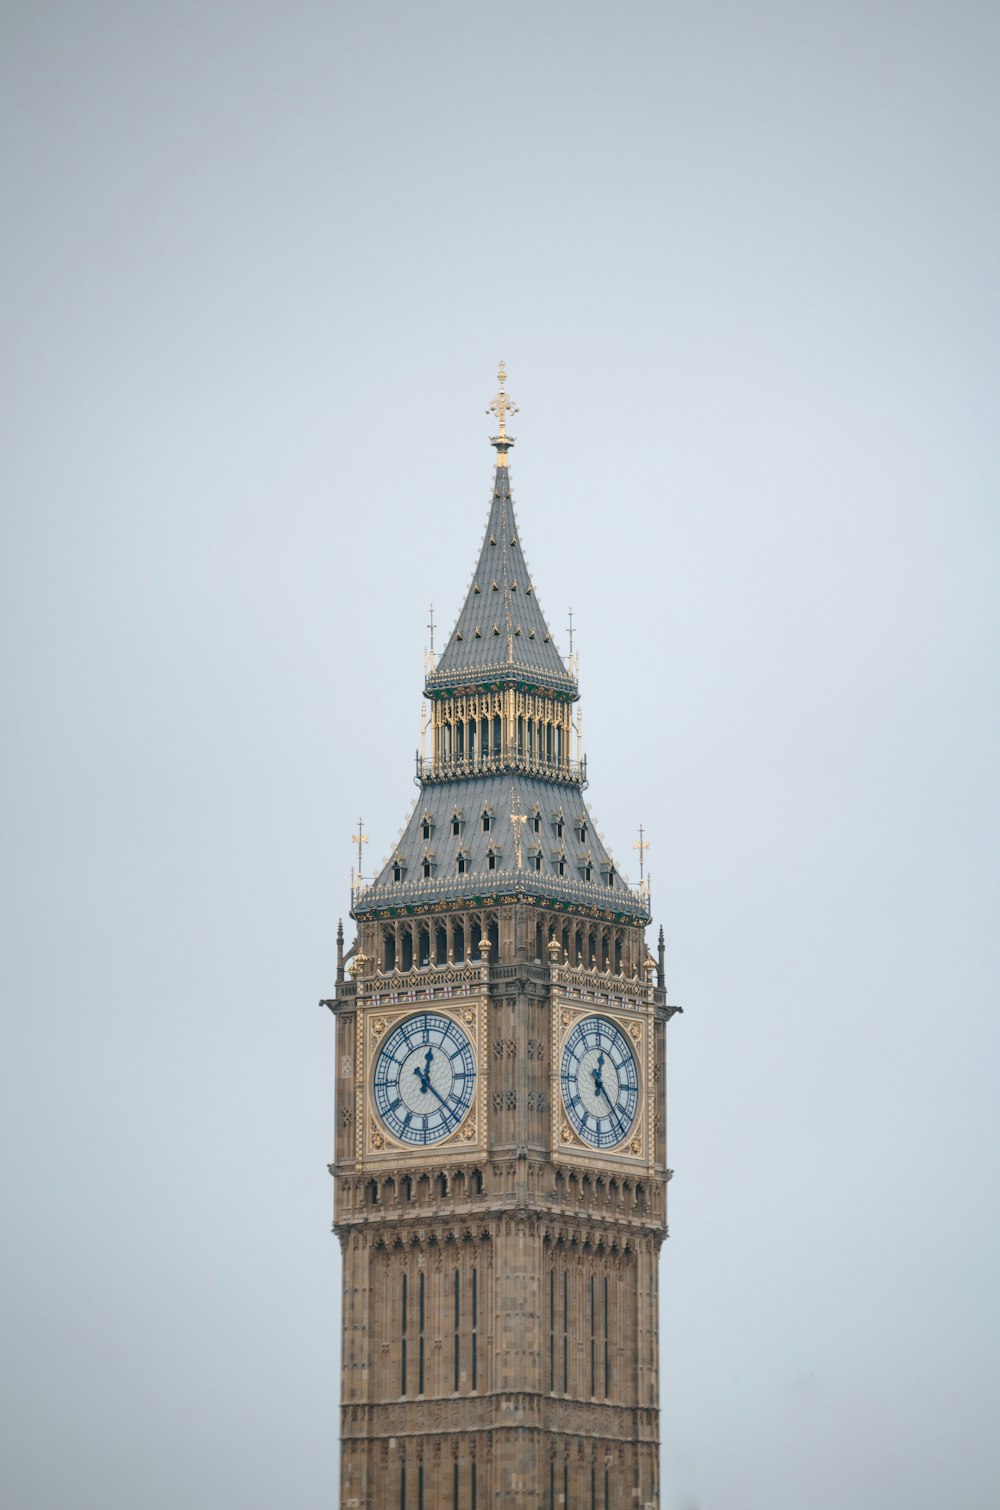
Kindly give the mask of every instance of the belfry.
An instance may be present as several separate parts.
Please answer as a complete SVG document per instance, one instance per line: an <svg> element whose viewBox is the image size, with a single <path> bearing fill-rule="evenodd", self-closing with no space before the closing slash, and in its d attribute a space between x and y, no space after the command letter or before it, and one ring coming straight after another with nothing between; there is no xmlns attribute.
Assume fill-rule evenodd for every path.
<svg viewBox="0 0 1000 1510"><path fill-rule="evenodd" d="M648 952L649 885L629 886L606 848L586 805L575 661L565 662L553 641L526 566L509 486L507 417L513 413L502 363L494 399L496 466L485 535L468 594L438 662L427 665L425 744L418 759L418 799L401 838L380 872L351 890L356 937L348 949L338 931L336 1023L335 1228L343 1249L343 1300L340 1506L368 1510L651 1510L659 1505L658 1253L666 1232L666 1024L678 1007L667 1004L662 928L656 961Z"/></svg>

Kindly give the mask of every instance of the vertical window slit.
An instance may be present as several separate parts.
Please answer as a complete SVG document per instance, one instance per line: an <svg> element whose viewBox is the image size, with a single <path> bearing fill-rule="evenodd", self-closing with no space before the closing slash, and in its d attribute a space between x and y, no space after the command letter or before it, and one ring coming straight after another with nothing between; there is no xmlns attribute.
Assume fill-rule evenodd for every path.
<svg viewBox="0 0 1000 1510"><path fill-rule="evenodd" d="M459 1389L460 1371L460 1272L457 1268L454 1272L454 1327L453 1350L453 1388L456 1393Z"/></svg>
<svg viewBox="0 0 1000 1510"><path fill-rule="evenodd" d="M610 1359L609 1336L609 1281L606 1274L603 1278L603 1342L604 1364L604 1392L606 1399L610 1394Z"/></svg>
<svg viewBox="0 0 1000 1510"><path fill-rule="evenodd" d="M568 1272L565 1268L563 1274L563 1313L562 1336L562 1392L568 1394Z"/></svg>
<svg viewBox="0 0 1000 1510"><path fill-rule="evenodd" d="M475 1391L478 1387L478 1306L477 1283L477 1271L474 1267L471 1273L471 1388Z"/></svg>
<svg viewBox="0 0 1000 1510"><path fill-rule="evenodd" d="M401 1300L401 1380L400 1392L404 1397L407 1392L407 1340L408 1322L407 1299L407 1277L405 1273L402 1277Z"/></svg>
<svg viewBox="0 0 1000 1510"><path fill-rule="evenodd" d="M590 1334L590 1393L592 1397L597 1394L596 1379L596 1353L597 1327L595 1282L595 1277L591 1274L589 1288Z"/></svg>
<svg viewBox="0 0 1000 1510"><path fill-rule="evenodd" d="M425 1276L422 1271L419 1276L418 1299L418 1394L423 1396L425 1385Z"/></svg>

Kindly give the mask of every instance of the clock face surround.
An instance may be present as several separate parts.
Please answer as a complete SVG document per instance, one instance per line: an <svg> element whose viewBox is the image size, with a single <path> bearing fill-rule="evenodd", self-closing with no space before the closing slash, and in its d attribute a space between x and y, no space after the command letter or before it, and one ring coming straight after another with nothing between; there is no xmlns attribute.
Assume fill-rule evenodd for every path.
<svg viewBox="0 0 1000 1510"><path fill-rule="evenodd" d="M632 1047L626 1034L609 1019L595 1015L578 1020L567 1036L562 1051L560 1073L563 1102L567 1117L573 1129L584 1142L597 1149L613 1149L627 1138L635 1123L639 1105L638 1069Z"/></svg>
<svg viewBox="0 0 1000 1510"><path fill-rule="evenodd" d="M475 1060L470 1038L456 1021L440 1013L424 1011L405 1018L393 1027L376 1055L373 1079L373 1100L378 1115L388 1134L399 1142L419 1147L438 1143L456 1130L472 1106L476 1080Z"/></svg>

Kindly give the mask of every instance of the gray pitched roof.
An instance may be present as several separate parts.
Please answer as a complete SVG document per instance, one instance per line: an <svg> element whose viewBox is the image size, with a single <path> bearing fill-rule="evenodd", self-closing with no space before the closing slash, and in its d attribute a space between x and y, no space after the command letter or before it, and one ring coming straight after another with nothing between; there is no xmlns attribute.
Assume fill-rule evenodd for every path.
<svg viewBox="0 0 1000 1510"><path fill-rule="evenodd" d="M491 506L483 543L469 592L454 629L433 672L426 679L429 694L463 684L509 680L536 683L575 696L577 688L554 644L534 590L523 554L512 501L507 466L497 466Z"/></svg>
<svg viewBox="0 0 1000 1510"><path fill-rule="evenodd" d="M389 907L418 909L435 902L498 895L535 895L605 909L642 920L648 918L648 902L621 879L595 827L578 786L557 784L529 776L505 775L424 785L405 829L378 877L355 899L354 916ZM512 811L525 814L528 821L521 826L522 864L518 869ZM459 816L460 834L453 834L453 818ZM483 811L490 815L489 830L483 828ZM431 876L423 876L425 858L431 866ZM458 857L464 857L465 871L459 873ZM589 882L584 875L588 862L593 875ZM564 856L564 875L559 873L559 858ZM536 870L535 855L541 855L541 868ZM494 868L490 870L489 853L494 855ZM537 814L539 831L533 825Z"/></svg>

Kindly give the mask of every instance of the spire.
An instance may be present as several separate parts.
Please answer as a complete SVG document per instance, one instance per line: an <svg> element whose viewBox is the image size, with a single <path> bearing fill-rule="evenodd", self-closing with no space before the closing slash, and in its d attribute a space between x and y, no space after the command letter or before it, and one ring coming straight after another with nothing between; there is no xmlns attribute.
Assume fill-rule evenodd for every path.
<svg viewBox="0 0 1000 1510"><path fill-rule="evenodd" d="M498 433L491 442L498 452L489 517L481 549L465 603L434 670L427 676L427 690L430 695L462 686L501 681L533 684L575 699L578 687L555 645L536 596L522 550L510 489L507 452L514 439L506 433L506 417L517 410L504 388L507 373L501 361L499 372L500 389L487 410L498 418Z"/></svg>

